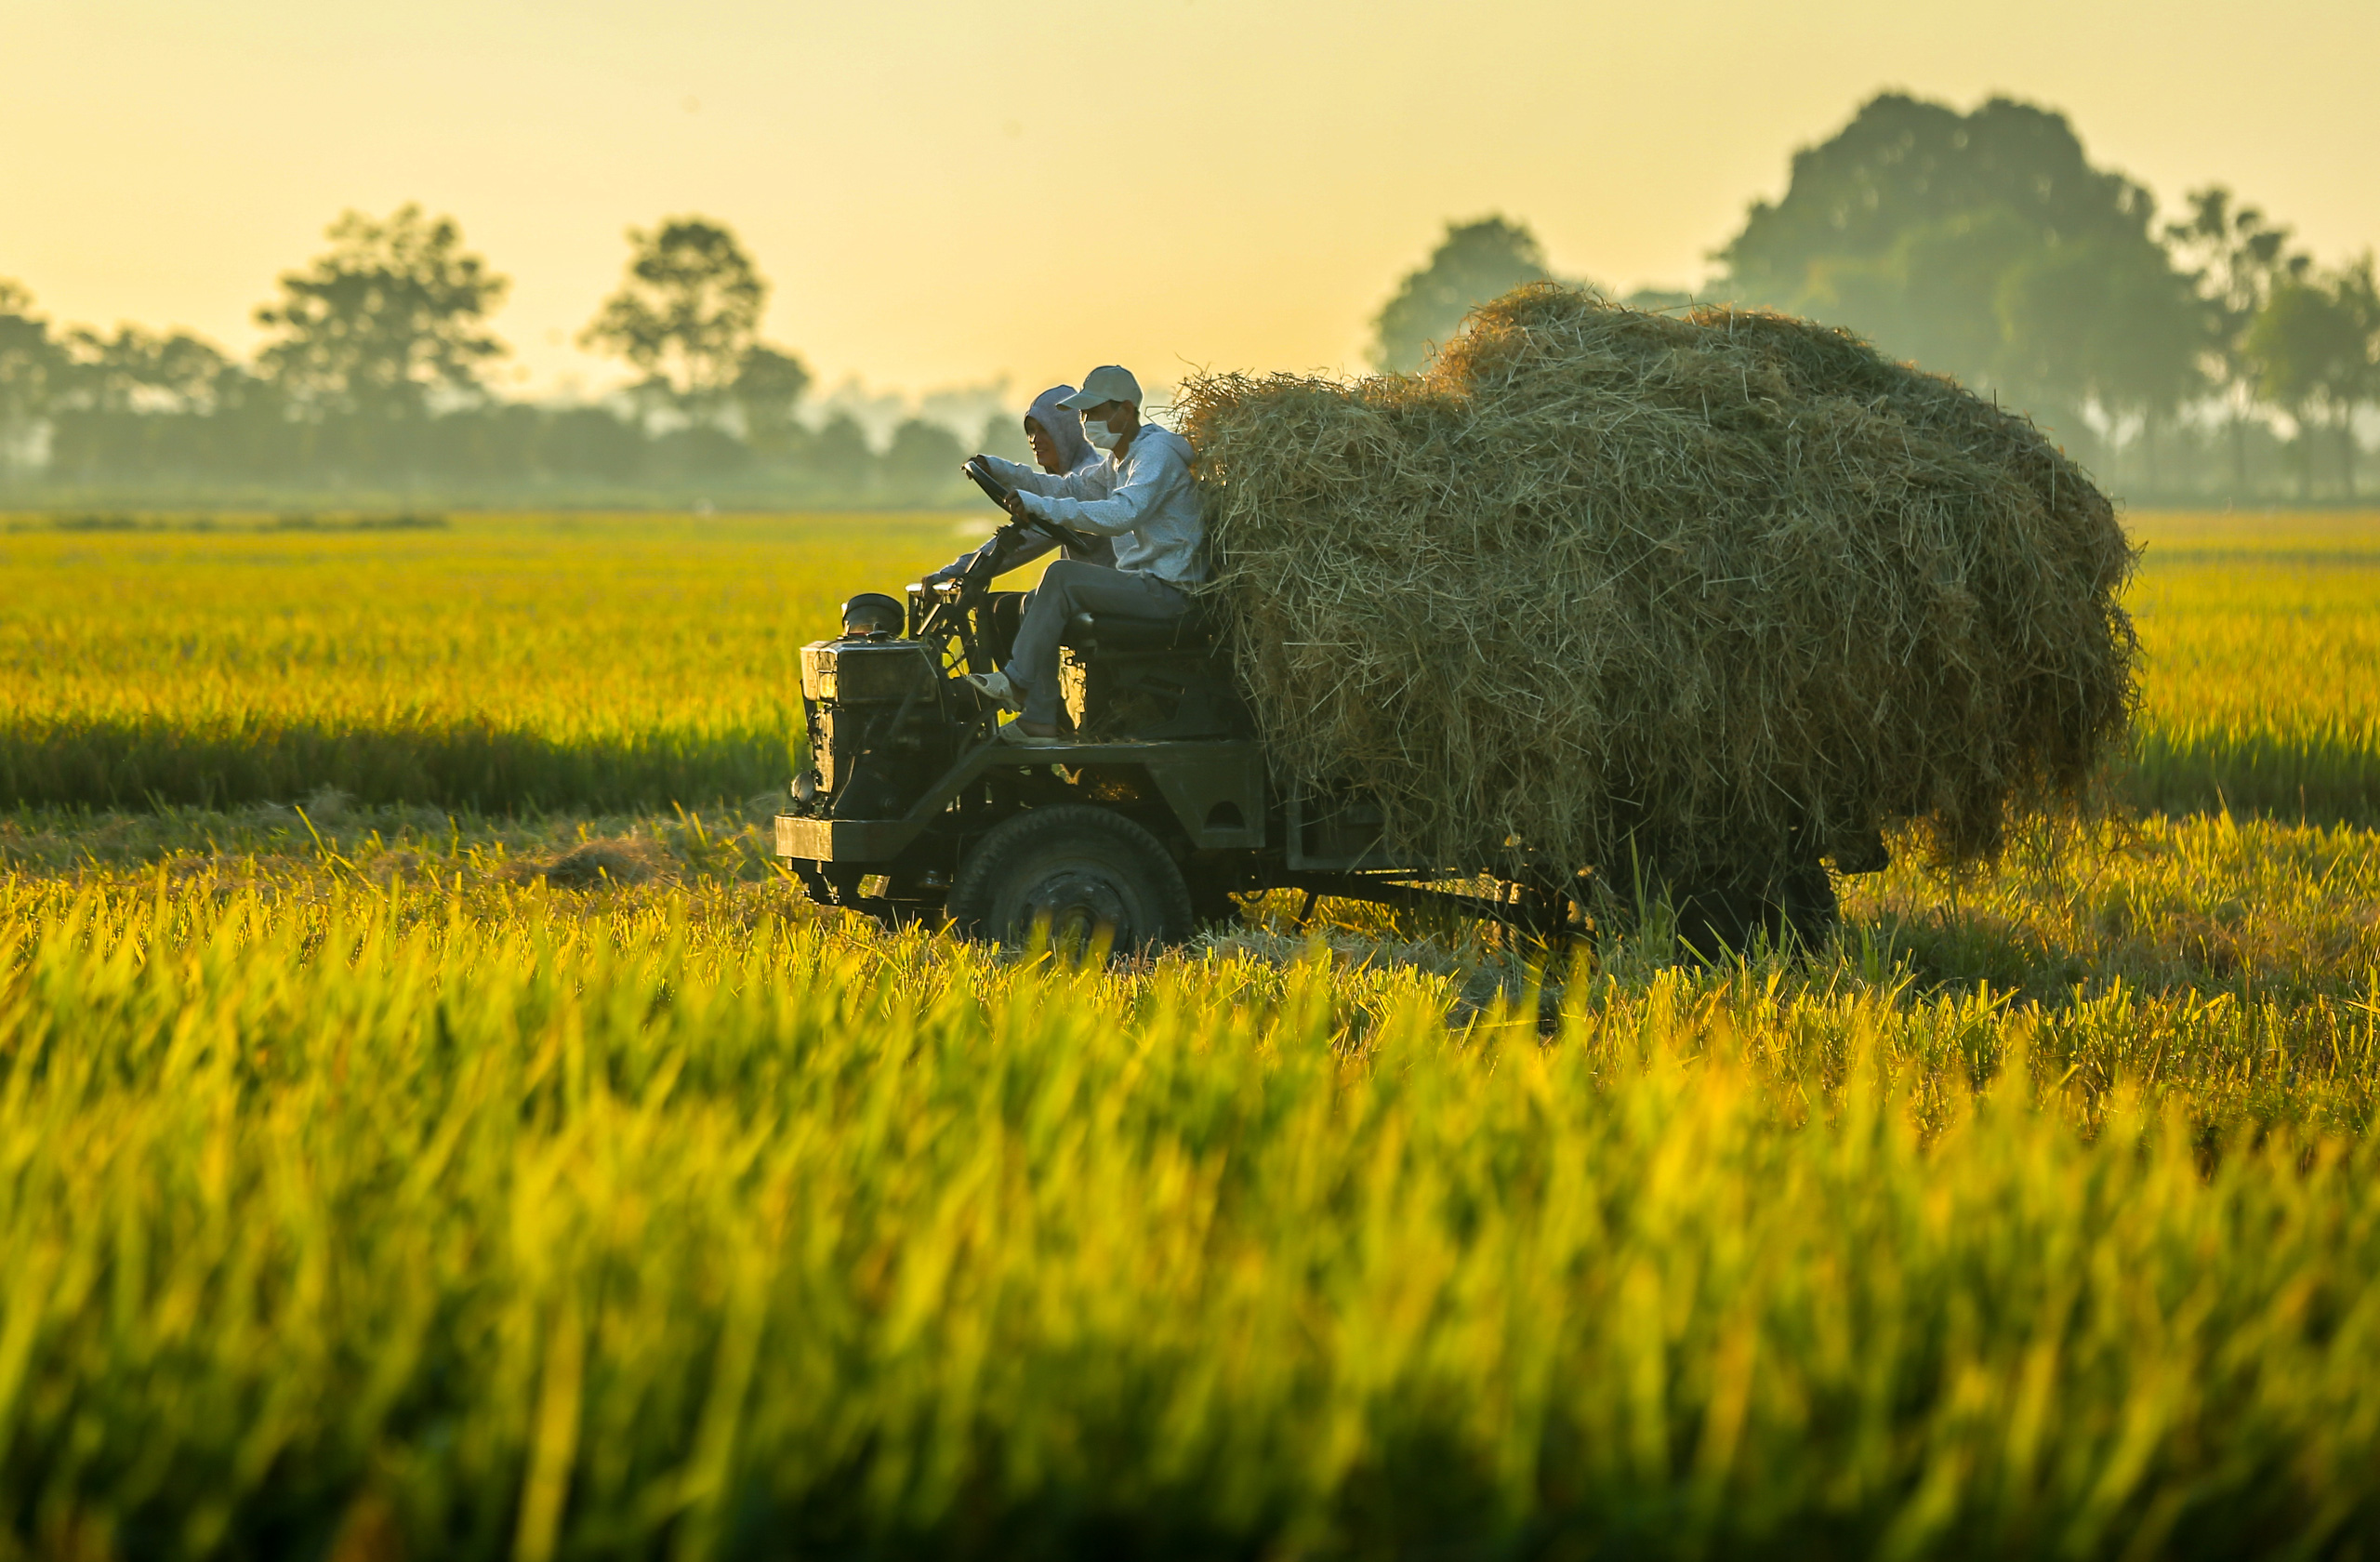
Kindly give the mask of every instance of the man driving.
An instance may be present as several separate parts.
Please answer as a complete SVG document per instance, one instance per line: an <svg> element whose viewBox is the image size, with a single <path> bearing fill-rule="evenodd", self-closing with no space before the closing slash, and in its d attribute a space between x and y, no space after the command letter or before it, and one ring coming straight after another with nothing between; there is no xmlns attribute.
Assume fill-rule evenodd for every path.
<svg viewBox="0 0 2380 1562"><path fill-rule="evenodd" d="M1104 454L1091 446L1083 432L1080 414L1064 404L1077 390L1073 385L1063 385L1046 390L1034 399L1022 422L1032 453L1043 474L1066 474L1104 461ZM1059 539L1038 532L1012 540L996 560L1001 574L1025 566L1064 545L1066 558L1113 564L1114 546L1106 537L1085 537L1086 548L1062 544ZM939 584L959 578L975 561L1000 545L995 538L923 577L927 584Z"/></svg>
<svg viewBox="0 0 2380 1562"><path fill-rule="evenodd" d="M1180 435L1140 419L1142 391L1134 377L1118 365L1097 367L1062 405L1080 413L1084 434L1105 459L1057 475L987 456L978 458L998 481L1012 489L1007 507L1019 520L1044 519L1080 534L1116 539L1114 567L1066 559L1051 563L1027 602L1012 655L999 670L970 675L970 681L1021 717L1001 729L1003 740L1031 746L1058 742L1058 641L1065 624L1080 611L1161 621L1180 616L1191 603L1182 588L1203 579L1203 523L1191 474L1192 448Z"/></svg>
<svg viewBox="0 0 2380 1562"><path fill-rule="evenodd" d="M930 586L945 585L987 562L996 576L1020 569L1063 546L1064 558L1113 565L1115 547L1108 537L1085 536L1078 542L1064 542L1043 532L1008 530L922 578ZM1064 474L1104 461L1104 455L1091 447L1084 435L1080 414L1063 403L1077 392L1072 384L1049 388L1037 396L1024 417L1024 427L1032 454L1043 473ZM997 660L1005 660L1012 650L1027 592L1003 590L985 592L979 625L986 651Z"/></svg>

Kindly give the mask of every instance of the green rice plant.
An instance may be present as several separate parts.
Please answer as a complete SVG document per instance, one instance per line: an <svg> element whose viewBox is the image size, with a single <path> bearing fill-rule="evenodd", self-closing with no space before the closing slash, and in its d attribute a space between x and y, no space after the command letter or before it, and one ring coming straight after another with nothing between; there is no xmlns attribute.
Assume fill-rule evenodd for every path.
<svg viewBox="0 0 2380 1562"><path fill-rule="evenodd" d="M221 806L335 787L359 799L496 809L693 805L784 786L800 734L794 650L831 629L842 597L909 579L959 546L950 517L516 517L467 519L445 530L7 532L0 544L0 801L125 807L161 801Z"/></svg>
<svg viewBox="0 0 2380 1562"><path fill-rule="evenodd" d="M2202 731L2280 746L2332 731L2347 759L2290 761L2334 779L2369 746L2371 599L2357 534L2153 536L2139 584L2148 698L2131 784L2176 814L2023 830L1994 871L1939 878L1909 865L1849 884L1844 941L1818 960L1682 970L1657 940L1537 952L1379 909L1330 903L1306 931L1223 930L1164 960L1087 973L807 910L771 864L760 823L787 761L791 647L828 628L833 601L943 557L951 522L462 520L446 533L0 533L0 774L52 776L0 828L0 1557L946 1555L2347 1555L2380 1544L2379 842L2208 785Z"/></svg>
<svg viewBox="0 0 2380 1562"><path fill-rule="evenodd" d="M2227 808L2276 817L2369 824L2380 818L2380 515L2364 512L2316 517L2150 516L2135 520L2146 550L2129 603L2142 638L2144 709L2123 788L2142 805L2173 813Z"/></svg>
<svg viewBox="0 0 2380 1562"><path fill-rule="evenodd" d="M1532 999L1449 1029L1445 983L1408 969L1275 963L1221 951L1108 974L1075 973L787 911L781 892L561 894L489 877L459 893L376 882L336 852L307 873L12 878L0 894L0 1533L25 1554L99 1555L2237 1555L2352 1550L2380 1542L2380 1199L2370 1135L2284 1121L2210 1137L2191 1121L2203 1066L2093 1092L2059 1063L2058 1020L1977 992L1916 993L1890 970L1576 973L1550 1031ZM2139 1008L2105 1027L2144 1050L2188 1017ZM2370 1078L2376 1039L2367 1005L2341 1068Z"/></svg>
<svg viewBox="0 0 2380 1562"><path fill-rule="evenodd" d="M443 529L0 530L0 801L112 807L288 801L327 785L364 800L492 810L613 810L745 799L785 784L800 737L793 649L832 629L834 604L855 590L892 589L954 551L976 528L948 517L634 517L463 516ZM2131 517L2147 550L2130 602L2143 635L2143 712L2122 786L2135 802L2170 813L2228 808L2278 817L2368 822L2379 807L2380 517Z"/></svg>

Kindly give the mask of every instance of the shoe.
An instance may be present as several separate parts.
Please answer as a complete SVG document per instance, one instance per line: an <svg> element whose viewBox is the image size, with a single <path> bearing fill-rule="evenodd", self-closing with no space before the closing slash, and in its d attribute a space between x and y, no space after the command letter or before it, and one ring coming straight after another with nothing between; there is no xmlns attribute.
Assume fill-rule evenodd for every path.
<svg viewBox="0 0 2380 1562"><path fill-rule="evenodd" d="M964 676L964 681L1003 708L1020 713L1024 708L1021 693L1012 686L1004 671L996 669L987 673L969 673Z"/></svg>
<svg viewBox="0 0 2380 1562"><path fill-rule="evenodd" d="M1023 721L1014 721L1001 725L998 735L999 740L1012 745L1023 747L1056 747L1068 746L1070 740L1059 735L1041 735L1026 733Z"/></svg>

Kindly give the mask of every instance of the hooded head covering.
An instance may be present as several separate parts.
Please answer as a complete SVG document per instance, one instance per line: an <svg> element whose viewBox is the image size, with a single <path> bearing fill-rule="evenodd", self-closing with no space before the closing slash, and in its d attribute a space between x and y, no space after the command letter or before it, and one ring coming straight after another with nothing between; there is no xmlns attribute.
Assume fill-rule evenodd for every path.
<svg viewBox="0 0 2380 1562"><path fill-rule="evenodd" d="M1026 420L1039 423L1055 445L1062 464L1061 471L1071 471L1096 457L1082 430L1080 413L1061 404L1064 399L1077 393L1072 385L1059 385L1043 391L1034 400L1025 415Z"/></svg>

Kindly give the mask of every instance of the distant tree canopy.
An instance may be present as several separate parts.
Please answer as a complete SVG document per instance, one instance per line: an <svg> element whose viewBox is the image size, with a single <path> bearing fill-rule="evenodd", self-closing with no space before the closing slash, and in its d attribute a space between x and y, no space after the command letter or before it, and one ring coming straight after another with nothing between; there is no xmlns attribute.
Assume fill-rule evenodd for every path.
<svg viewBox="0 0 2380 1562"><path fill-rule="evenodd" d="M2334 429L2340 442L2341 470L2348 497L2354 495L2353 417L2359 407L2380 397L2380 285L2376 285L2373 258L2368 255L2334 272L2308 277L2302 273L2280 282L2246 333L2249 360L2256 366L2259 390L2310 434L2318 425ZM2300 440L2301 496L2310 496L2314 481L2313 440Z"/></svg>
<svg viewBox="0 0 2380 1562"><path fill-rule="evenodd" d="M1374 366L1407 373L1421 366L1432 346L1448 339L1469 310L1526 282L1541 280L1548 274L1540 244L1527 228L1495 215L1467 223L1448 223L1445 238L1422 266L1407 276L1375 319Z"/></svg>
<svg viewBox="0 0 2380 1562"><path fill-rule="evenodd" d="M729 385L729 397L740 414L746 436L758 454L781 454L792 443L797 406L812 383L806 365L796 356L757 341L744 349L734 381Z"/></svg>
<svg viewBox="0 0 2380 1562"><path fill-rule="evenodd" d="M910 417L896 428L882 458L883 475L887 496L897 502L924 504L949 491L958 470L968 455L957 436L941 425Z"/></svg>
<svg viewBox="0 0 2380 1562"><path fill-rule="evenodd" d="M52 388L64 365L63 353L50 337L47 321L33 313L33 296L19 284L0 278L0 475L8 475L33 463L33 439L50 404Z"/></svg>
<svg viewBox="0 0 2380 1562"><path fill-rule="evenodd" d="M507 351L483 324L509 291L509 282L462 248L459 227L449 218L430 218L410 203L382 221L350 210L326 230L334 246L305 270L281 277L282 300L257 311L256 321L275 334L258 356L259 365L298 407L315 413L346 413L383 419L418 417L430 410L433 390L467 397L482 393L482 365Z"/></svg>
<svg viewBox="0 0 2380 1562"><path fill-rule="evenodd" d="M1946 105L1889 93L1871 99L1833 139L1795 153L1784 198L1752 205L1743 230L1716 255L1735 298L1852 326L1892 352L2008 394L2066 423L2091 401L2116 414L2167 415L2199 388L2201 361L2215 331L2190 277L2176 269L2152 227L2154 205L2147 192L2120 174L2093 166L2064 115L1999 98L1964 114Z"/></svg>
<svg viewBox="0 0 2380 1562"><path fill-rule="evenodd" d="M694 423L713 423L729 405L737 408L749 432L767 440L780 438L811 377L793 355L761 344L757 335L769 287L730 228L706 218L669 218L652 230L628 229L632 251L627 277L579 338L582 345L622 358L646 377L638 390L650 407L669 406Z"/></svg>
<svg viewBox="0 0 2380 1562"><path fill-rule="evenodd" d="M0 488L46 503L344 502L335 496L451 495L493 502L673 502L714 496L762 503L944 503L965 496L948 429L983 417L982 397L929 398L881 450L848 406L823 420L801 416L813 378L800 356L760 338L768 282L727 224L694 215L630 230L627 272L579 338L635 370L635 383L588 406L505 399L486 377L505 349L489 326L509 283L466 245L456 222L407 204L382 218L349 211L327 230L330 245L256 313L269 338L249 362L186 331L53 325L20 285L0 279ZM2370 257L2327 270L2291 246L2290 231L2217 185L2195 191L2162 227L2145 189L2094 165L2059 113L1996 99L1969 113L1890 93L1865 103L1831 139L1795 154L1785 195L1752 206L1700 298L1775 306L1855 327L1896 353L1960 376L2041 417L2101 472L2138 493L2197 499L2356 492L2358 459L2380 395L2380 298ZM1551 273L1546 255L1526 224L1491 216L1452 223L1373 319L1372 358L1383 369L1417 369L1475 304ZM1017 419L1004 413L982 428L985 448L1029 460ZM1640 309L1691 305L1688 293L1644 288L1626 297Z"/></svg>

